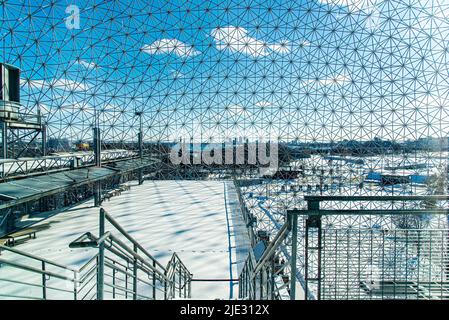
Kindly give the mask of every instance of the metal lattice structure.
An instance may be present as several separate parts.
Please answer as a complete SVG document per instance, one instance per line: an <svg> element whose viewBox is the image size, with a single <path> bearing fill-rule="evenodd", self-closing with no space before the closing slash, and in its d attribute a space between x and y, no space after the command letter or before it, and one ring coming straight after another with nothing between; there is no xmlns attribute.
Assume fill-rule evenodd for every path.
<svg viewBox="0 0 449 320"><path fill-rule="evenodd" d="M101 165L101 151L123 150L141 159L144 154L159 159L151 179L212 179L235 178L241 206L254 247L262 236L268 245L288 223L287 211L307 209L306 196L384 196L443 195L448 193L449 71L449 3L444 0L287 0L150 1L125 0L107 1L58 1L0 0L0 62L20 68L20 113L22 117L39 115L39 129L47 140L40 144L38 134L31 138L18 132L5 138L5 125L3 131L3 147L13 157L37 155L41 145L45 152L62 153L55 162L66 158L64 152L93 143L95 150L85 165ZM420 284L396 274L408 269L408 264L380 269L383 275L393 273L395 277L383 277L379 288L371 288L369 281L379 270L379 260L373 265L374 253L382 249L382 263L401 256L427 268L445 269L432 252L446 252L447 216L424 213L420 216L400 215L400 210L438 208L447 209L448 203L393 203L386 198L384 202L322 202L322 209L343 210L396 210L398 214L325 216L320 221L325 279L319 298L357 298L370 292L372 298L390 298L389 292L401 287L427 291L414 297L446 297L433 291L426 283L447 281L430 276L419 276ZM299 218L297 268L299 283L316 299L318 289L307 286L308 271L305 266L307 239L306 219ZM52 159L3 161L3 179L44 172L47 167L30 170L24 165L35 161L46 164ZM277 167L271 172L260 172L260 153L250 162L250 149L276 146ZM370 271L357 281L342 258L345 254L359 258L359 267ZM276 251L277 275L295 273L287 264L292 252ZM204 162L202 151L223 155L231 148L230 165ZM421 242L435 242L430 252L426 246L410 259L408 250L418 236ZM288 289L288 279L282 276L265 283ZM173 150L189 163L174 163L169 156ZM269 291L260 298L280 298L285 292L274 295ZM346 279L347 296L342 296L343 287L337 279ZM177 144L186 145L188 150L176 150ZM241 151L244 159L238 163L237 149ZM56 168L73 166L68 160ZM24 145L35 151L18 151ZM143 182L143 171L139 169L139 181ZM96 199L101 199L98 187Z"/></svg>
<svg viewBox="0 0 449 320"><path fill-rule="evenodd" d="M0 6L2 54L1 59L21 69L22 102L27 112L35 112L39 107L48 124L48 138L74 141L90 139L95 121L99 121L104 141L123 143L136 140L140 119L135 112L142 112L144 141L173 141L218 142L236 137L285 141L328 142L338 143L344 140L368 141L376 138L393 142L432 137L445 138L449 126L447 109L449 84L447 75L448 5L445 1L374 0L352 1L228 1L154 1L149 4L130 0L108 2L80 1L75 8L70 1L2 1Z"/></svg>

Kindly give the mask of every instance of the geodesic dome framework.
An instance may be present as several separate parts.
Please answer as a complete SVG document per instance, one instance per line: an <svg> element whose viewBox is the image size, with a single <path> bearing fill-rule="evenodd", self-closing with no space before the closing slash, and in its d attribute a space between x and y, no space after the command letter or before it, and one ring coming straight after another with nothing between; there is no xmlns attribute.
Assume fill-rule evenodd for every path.
<svg viewBox="0 0 449 320"><path fill-rule="evenodd" d="M38 107L47 118L49 138L84 140L92 138L91 126L98 120L105 141L130 141L136 139L139 122L136 112L142 112L144 141L173 141L181 138L198 142L218 142L239 136L253 140L262 138L281 141L331 142L379 139L393 141L415 140L429 137L446 138L449 127L449 79L448 74L449 4L442 0L423 1L401 0L219 1L151 1L20 1L6 0L0 2L1 18L2 61L18 66L22 71L21 79L22 103L26 111L34 113Z"/></svg>
<svg viewBox="0 0 449 320"><path fill-rule="evenodd" d="M99 1L35 1L0 0L1 61L22 69L20 81L22 112L32 114L39 112L44 115L49 139L54 139L57 150L70 150L73 143L92 140L92 128L100 127L103 149L132 146L142 125L144 143L164 142L219 143L231 140L280 142L303 154L287 164L300 174L292 180L286 178L293 171L258 180L249 175L241 189L242 203L254 218L253 233L264 230L274 237L285 221L287 209L305 209L304 195L415 195L447 194L449 108L449 2L442 0L309 0L141 1L133 0ZM432 253L447 252L447 216L391 217L341 216L323 219L324 251L329 279L327 297L340 297L332 293L342 272L352 276L353 261L361 259L359 277L367 283L380 271L396 276L397 270L411 270L410 275L443 270L445 255L439 261ZM414 246L413 240L403 242L404 235L415 237L415 229L422 231L424 243L439 231L438 241L433 248ZM360 279L352 277L351 289L361 292ZM204 178L192 167L188 178ZM333 204L333 208L348 209L347 204ZM305 231L299 228L300 247ZM434 281L434 277L426 274L423 280ZM447 201L438 204L438 208L447 208ZM297 268L302 272L303 265L301 256ZM415 264L426 266L415 273ZM164 171L170 179L173 167ZM358 203L353 207L360 209L367 205ZM365 240L362 247L358 241L362 236ZM373 254L384 249L388 252L377 255Z"/></svg>

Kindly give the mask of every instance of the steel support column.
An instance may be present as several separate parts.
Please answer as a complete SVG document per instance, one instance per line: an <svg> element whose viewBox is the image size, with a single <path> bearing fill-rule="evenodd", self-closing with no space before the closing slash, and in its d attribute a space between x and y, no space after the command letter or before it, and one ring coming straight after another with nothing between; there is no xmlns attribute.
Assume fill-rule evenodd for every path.
<svg viewBox="0 0 449 320"><path fill-rule="evenodd" d="M102 182L98 181L94 183L94 206L96 207L100 207L101 205L101 183Z"/></svg>
<svg viewBox="0 0 449 320"><path fill-rule="evenodd" d="M104 298L104 242L99 243L98 267L97 265L97 300L103 300ZM102 209L100 209L99 220L99 238L100 238L104 235L105 231L105 211Z"/></svg>
<svg viewBox="0 0 449 320"><path fill-rule="evenodd" d="M46 131L47 129L45 125L42 125L41 133L42 135L42 156L46 156L47 154L47 133Z"/></svg>
<svg viewBox="0 0 449 320"><path fill-rule="evenodd" d="M101 167L101 139L100 130L98 127L94 127L96 128L93 128L93 134L94 152L95 164L97 167Z"/></svg>
<svg viewBox="0 0 449 320"><path fill-rule="evenodd" d="M141 185L142 185L144 180L143 177L143 169L139 169L138 172L138 184Z"/></svg>
<svg viewBox="0 0 449 320"><path fill-rule="evenodd" d="M134 258L133 261L133 300L137 300L137 288L138 278L137 280L138 274L138 263L137 258ZM133 250L136 255L138 254L138 248L136 244L133 245Z"/></svg>
<svg viewBox="0 0 449 320"><path fill-rule="evenodd" d="M290 213L288 218L290 223L291 229L292 244L291 259L290 264L291 262L291 269L290 290L290 300L296 300L296 285L297 263L297 254L298 226L297 227L298 221L298 214L293 212L294 213Z"/></svg>
<svg viewBox="0 0 449 320"><path fill-rule="evenodd" d="M312 284L316 285L316 293L317 291L316 299L320 301L321 295L321 258L322 240L321 217L320 215L309 215L306 221L305 240L305 299L308 299L310 291L308 287ZM319 201L308 201L308 210L319 210Z"/></svg>
<svg viewBox="0 0 449 320"><path fill-rule="evenodd" d="M135 112L135 115L139 117L139 123L138 142L138 150L139 158L142 158L143 156L143 125L142 118L143 112Z"/></svg>
<svg viewBox="0 0 449 320"><path fill-rule="evenodd" d="M2 157L3 159L7 159L8 155L8 125L6 122L2 122L1 124L2 130Z"/></svg>
<svg viewBox="0 0 449 320"><path fill-rule="evenodd" d="M143 156L143 135L141 130L138 134L138 146L139 154L139 158L142 158Z"/></svg>

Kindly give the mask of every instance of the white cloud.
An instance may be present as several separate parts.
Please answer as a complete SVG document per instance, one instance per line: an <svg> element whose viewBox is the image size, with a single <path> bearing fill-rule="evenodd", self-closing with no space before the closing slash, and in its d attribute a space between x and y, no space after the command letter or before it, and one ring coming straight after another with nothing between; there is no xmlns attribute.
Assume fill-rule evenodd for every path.
<svg viewBox="0 0 449 320"><path fill-rule="evenodd" d="M302 41L299 45L299 47L303 47L302 48L310 46L311 43L309 41L306 40Z"/></svg>
<svg viewBox="0 0 449 320"><path fill-rule="evenodd" d="M75 64L85 67L87 69L96 69L100 67L95 63L93 62L90 62L83 60L79 59L75 61Z"/></svg>
<svg viewBox="0 0 449 320"><path fill-rule="evenodd" d="M79 112L85 112L93 114L94 112L94 107L89 104L85 102L73 102L75 103L70 103L62 105L60 108L61 111L70 114L75 115Z"/></svg>
<svg viewBox="0 0 449 320"><path fill-rule="evenodd" d="M40 80L36 80L28 79L30 80L22 79L20 81L22 86L28 86L29 89L42 90L48 89L52 87L54 89L62 90L77 91L87 91L89 88L89 86L83 83L67 79L53 79L52 81Z"/></svg>
<svg viewBox="0 0 449 320"><path fill-rule="evenodd" d="M430 108L434 109L438 109L442 108L447 109L449 106L449 98L446 98L442 96L439 96L432 94L428 95L425 95L419 96L414 100L414 104L419 107L425 107L426 109Z"/></svg>
<svg viewBox="0 0 449 320"><path fill-rule="evenodd" d="M24 79L20 79L20 82L21 86L28 86L29 89L43 89L48 86L45 80L34 80L28 79L30 80Z"/></svg>
<svg viewBox="0 0 449 320"><path fill-rule="evenodd" d="M247 109L239 105L230 105L226 107L226 110L231 114L236 116L239 115L249 115L250 113Z"/></svg>
<svg viewBox="0 0 449 320"><path fill-rule="evenodd" d="M270 44L266 42L250 37L247 30L241 27L231 26L214 28L211 33L216 43L216 47L220 50L229 50L235 52L240 52L255 57L262 56L266 56L273 52L281 54L285 54L291 51L291 47L288 41L282 41L278 43Z"/></svg>
<svg viewBox="0 0 449 320"><path fill-rule="evenodd" d="M272 105L274 104L268 101L260 101L256 103L255 102L255 106L260 108L263 109L269 108L275 105Z"/></svg>
<svg viewBox="0 0 449 320"><path fill-rule="evenodd" d="M29 112L35 114L39 111L42 114L40 115L46 116L50 114L51 112L51 107L47 105L37 102L36 104L32 105L25 106L25 107L28 113Z"/></svg>
<svg viewBox="0 0 449 320"><path fill-rule="evenodd" d="M342 74L343 75L338 75L334 77L325 78L319 79L311 79L304 81L305 86L306 85L318 85L322 86L339 85L343 85L347 84L351 82L351 78L349 76Z"/></svg>
<svg viewBox="0 0 449 320"><path fill-rule="evenodd" d="M118 112L122 111L118 106L111 104L106 104L100 108L99 107L99 111L104 113L107 112Z"/></svg>
<svg viewBox="0 0 449 320"><path fill-rule="evenodd" d="M171 72L172 76L174 79L178 79L185 78L185 74L178 70L176 70L172 69Z"/></svg>
<svg viewBox="0 0 449 320"><path fill-rule="evenodd" d="M186 44L176 39L161 39L155 41L151 44L143 46L141 50L149 54L174 54L180 57L186 57L195 56L201 54L201 52L194 49L195 48L191 45Z"/></svg>
<svg viewBox="0 0 449 320"><path fill-rule="evenodd" d="M51 85L56 89L66 90L75 91L85 91L89 88L86 84L67 79L60 79L56 80L52 80Z"/></svg>
<svg viewBox="0 0 449 320"><path fill-rule="evenodd" d="M353 11L364 10L368 8L372 8L376 3L379 0L317 0L321 3L340 6L348 7L348 9Z"/></svg>

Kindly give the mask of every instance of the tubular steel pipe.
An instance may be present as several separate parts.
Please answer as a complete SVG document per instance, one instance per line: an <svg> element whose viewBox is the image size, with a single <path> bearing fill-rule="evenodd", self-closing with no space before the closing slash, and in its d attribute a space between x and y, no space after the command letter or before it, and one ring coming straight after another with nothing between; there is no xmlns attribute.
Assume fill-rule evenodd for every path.
<svg viewBox="0 0 449 320"><path fill-rule="evenodd" d="M104 242L99 243L98 267L97 265L97 300L103 300L104 298ZM104 210L100 210L99 219L99 236L101 239L105 232L105 212Z"/></svg>
<svg viewBox="0 0 449 320"><path fill-rule="evenodd" d="M292 229L292 244L291 263L290 296L290 300L295 300L296 298L296 283L297 261L297 249L298 227L298 215L293 213L294 214L290 214L291 223Z"/></svg>

